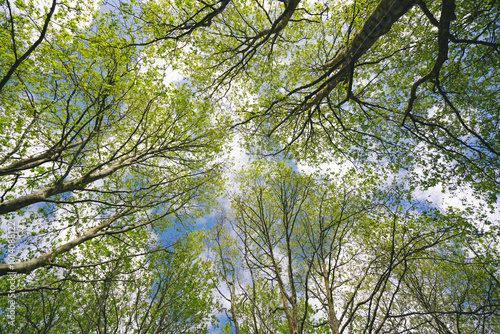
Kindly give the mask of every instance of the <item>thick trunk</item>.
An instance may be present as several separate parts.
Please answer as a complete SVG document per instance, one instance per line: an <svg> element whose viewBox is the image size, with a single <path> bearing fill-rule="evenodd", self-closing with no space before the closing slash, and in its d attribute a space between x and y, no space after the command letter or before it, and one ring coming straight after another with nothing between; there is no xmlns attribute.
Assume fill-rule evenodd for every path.
<svg viewBox="0 0 500 334"><path fill-rule="evenodd" d="M388 32L394 23L402 17L417 1L415 0L382 0L374 10L366 21L361 29L356 33L347 47L337 54L335 58L323 65L327 68L340 65L343 66L352 61L355 61L368 51L371 47L380 37Z"/></svg>
<svg viewBox="0 0 500 334"><path fill-rule="evenodd" d="M270 247L269 252L273 267L276 274L276 277L282 300L283 309L289 326L289 334L298 334L298 323L296 313L296 299L292 297L288 296L285 285L282 279L280 272L279 265L276 263L272 247ZM290 308L289 303L292 304Z"/></svg>
<svg viewBox="0 0 500 334"><path fill-rule="evenodd" d="M41 202L55 195L76 190L82 190L87 185L95 181L106 177L112 174L117 170L125 166L121 164L116 164L109 168L100 172L89 174L75 180L54 185L27 195L1 203L0 204L0 215L15 211L23 208L29 205Z"/></svg>
<svg viewBox="0 0 500 334"><path fill-rule="evenodd" d="M323 86L306 105L311 107L319 103L341 82L345 80L349 72L349 68L362 56L369 50L378 39L389 31L395 22L396 22L407 12L408 12L417 1L415 0L382 0L368 18L360 30L354 36L346 48L342 49L334 58L323 65L324 69L334 71L333 75L327 80Z"/></svg>
<svg viewBox="0 0 500 334"><path fill-rule="evenodd" d="M63 146L59 145L53 147L47 150L46 152L23 159L22 159L4 167L0 167L0 176L16 174L24 170L31 169L40 165L47 162L56 161L65 151L75 147L84 143L88 138L83 140ZM0 164L2 164L9 158L9 154L0 161Z"/></svg>
<svg viewBox="0 0 500 334"><path fill-rule="evenodd" d="M236 297L235 282L232 282L231 289L231 312L232 320L234 324L235 332L235 334L240 334L239 325L239 320L237 314L235 303L236 303Z"/></svg>
<svg viewBox="0 0 500 334"><path fill-rule="evenodd" d="M126 214L125 212L119 212L103 223L89 230L81 236L70 241L58 247L57 248L38 257L27 261L8 264L0 264L0 277L7 275L11 272L14 272L20 274L28 274L36 269L49 265L57 255L67 252L88 240L94 238L100 234L98 232L111 224L118 219Z"/></svg>
<svg viewBox="0 0 500 334"><path fill-rule="evenodd" d="M328 322L332 332L332 334L339 334L339 322L335 314L335 312L332 293L331 294L329 275L326 268L326 264L324 262L323 264L323 269L322 267L324 282L324 287L326 292L328 312Z"/></svg>
<svg viewBox="0 0 500 334"><path fill-rule="evenodd" d="M0 204L0 215L1 215L21 209L29 205L45 201L47 199L55 195L77 190L83 190L85 186L103 178L110 176L118 170L127 166L139 159L140 157L146 155L144 154L133 157L130 157L122 159L106 169L87 174L75 180L57 184L21 197L17 198L1 203Z"/></svg>

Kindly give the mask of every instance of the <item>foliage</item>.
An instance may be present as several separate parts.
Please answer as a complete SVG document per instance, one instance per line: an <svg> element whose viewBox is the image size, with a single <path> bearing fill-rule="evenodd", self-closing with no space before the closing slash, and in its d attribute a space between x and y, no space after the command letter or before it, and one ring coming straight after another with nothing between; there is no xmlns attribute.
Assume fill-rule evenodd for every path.
<svg viewBox="0 0 500 334"><path fill-rule="evenodd" d="M192 61L186 67L213 96L224 94L232 101L242 132L248 136L248 149L269 154L285 151L313 163L324 160L350 161L360 165L368 161L389 165L395 170L424 171L413 175L420 186L427 187L443 183L450 191L466 184L475 189L475 195L495 204L499 186L498 86L499 56L499 7L497 2L444 0L440 2L391 0L346 2L342 1L236 1L212 20L209 27L200 31L193 43Z"/></svg>
<svg viewBox="0 0 500 334"><path fill-rule="evenodd" d="M23 318L26 326L7 330L24 332L43 331L95 333L125 327L125 318L130 317L131 330L145 332L169 327L176 331L207 328L208 313L213 312L206 265L196 262L199 254L194 242L160 249L164 257L151 258L158 235L203 213L220 191L223 165L220 157L225 145L227 118L216 111L212 102L187 83L167 83L169 62L158 63L159 56L155 49L128 45L136 31L120 29L126 22L120 12L106 11L91 3L53 2L45 9L43 3L2 1L2 37L0 75L0 211L2 227L1 254L6 263L0 265L3 311L9 301L17 300L17 317ZM187 284L195 274L208 283L198 290ZM139 296L155 296L160 300L148 306ZM136 291L136 299L127 300L125 291ZM176 269L182 260L189 263L184 272ZM5 310L1 316L8 322ZM166 312L164 303L171 303ZM173 322L167 324L161 317Z"/></svg>
<svg viewBox="0 0 500 334"><path fill-rule="evenodd" d="M213 234L211 250L221 279L219 290L228 304L227 312L236 333L324 333L396 333L408 331L450 333L476 332L493 333L498 330L500 299L498 284L498 246L496 233L480 231L474 225L479 223L464 213L452 210L444 213L406 201L403 190L394 185L384 189L370 177L349 173L342 177L316 177L298 174L282 163L253 165L242 173L239 190L233 196L232 211L222 217Z"/></svg>
<svg viewBox="0 0 500 334"><path fill-rule="evenodd" d="M208 331L219 308L211 293L222 296L230 323L221 329L226 332L357 333L416 331L423 333L497 332L499 310L498 255L498 225L468 209L440 209L413 200L414 191L440 186L448 193L463 189L493 210L500 191L499 80L499 1L441 0L381 0L333 1L268 0L108 1L0 0L0 259L0 290L3 320L15 296L17 313L25 321L19 332ZM320 167L327 163L355 167L337 175L298 173L282 162L252 164L238 176L239 190L231 195L232 206L208 235L211 262L202 257L201 233L162 241L173 228L183 233L192 220L214 210L224 185L224 158L232 131L237 131L248 152Z"/></svg>
<svg viewBox="0 0 500 334"><path fill-rule="evenodd" d="M133 258L124 257L116 261L110 261L96 270L88 270L83 266L74 269L72 274L65 280L61 280L53 285L54 289L48 290L41 289L37 291L18 295L16 315L20 321L10 327L7 320L3 329L7 333L25 333L42 332L65 333L102 333L109 332L132 333L156 333L160 332L181 333L208 333L208 326L214 322L213 313L218 307L212 295L213 284L210 263L200 259L202 244L203 232L192 232L180 238L170 247L157 245L142 256ZM76 279L85 275L85 280Z"/></svg>

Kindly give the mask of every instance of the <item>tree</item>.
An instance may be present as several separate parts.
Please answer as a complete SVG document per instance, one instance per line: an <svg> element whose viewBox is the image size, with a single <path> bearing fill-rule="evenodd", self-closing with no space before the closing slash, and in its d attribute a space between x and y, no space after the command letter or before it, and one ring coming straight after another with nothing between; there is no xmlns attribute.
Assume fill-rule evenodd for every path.
<svg viewBox="0 0 500 334"><path fill-rule="evenodd" d="M130 45L130 41L140 38L139 32L123 29L127 18L114 11L97 10L92 3L51 2L49 9L38 8L36 3L2 1L2 37L0 75L0 214L2 218L2 257L6 263L0 264L2 293L31 293L57 301L64 293L50 297L51 293L82 284L86 286L95 283L95 295L117 292L104 282L135 272L138 258L151 251L151 240L177 222L184 222L200 213L220 192L222 164L219 156L224 147L226 118L214 111L214 104L186 83L166 84L167 70L175 60L175 45L171 45L172 62L158 63L158 54L154 47L148 48ZM14 289L9 273L21 274Z"/></svg>
<svg viewBox="0 0 500 334"><path fill-rule="evenodd" d="M211 250L221 278L220 292L229 304L228 316L236 332L320 333L401 333L406 331L456 333L471 331L495 332L500 304L497 276L493 269L497 264L495 247L480 250L483 255L469 253L477 246L493 242L496 234L480 233L463 213L420 208L408 204L405 192L394 185L384 191L373 178L358 176L351 172L343 177L319 178L299 174L282 164L256 164L241 174L239 191L233 197L232 211L221 220L214 232ZM488 262L481 258L487 254L492 257Z"/></svg>
<svg viewBox="0 0 500 334"><path fill-rule="evenodd" d="M248 136L248 149L269 154L284 151L293 153L294 157L316 162L320 159L337 159L364 164L367 160L387 164L397 170L423 169L423 177L415 176L420 186L432 186L442 183L451 190L465 184L475 189L475 194L495 204L499 187L498 82L496 74L499 70L499 4L494 1L466 1L444 0L437 2L407 0L349 1L232 1L231 5L198 3L199 16L191 16L193 29L188 64L184 67L212 96L229 98L239 122L236 127ZM186 17L174 14L166 19L177 23ZM212 17L208 22L201 13L211 13Z"/></svg>

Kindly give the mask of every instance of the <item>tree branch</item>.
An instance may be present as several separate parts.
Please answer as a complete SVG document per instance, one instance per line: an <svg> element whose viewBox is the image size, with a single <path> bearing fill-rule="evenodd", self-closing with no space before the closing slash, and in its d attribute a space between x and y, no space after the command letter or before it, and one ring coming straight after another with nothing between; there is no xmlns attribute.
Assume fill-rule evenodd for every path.
<svg viewBox="0 0 500 334"><path fill-rule="evenodd" d="M52 0L52 5L48 13L43 26L41 33L39 37L35 42L21 57L17 58L13 65L12 65L7 73L0 82L0 92L1 92L6 83L7 83L13 74L23 61L28 58L33 51L38 47L45 37L47 32L49 23L54 12L57 4L56 0Z"/></svg>

